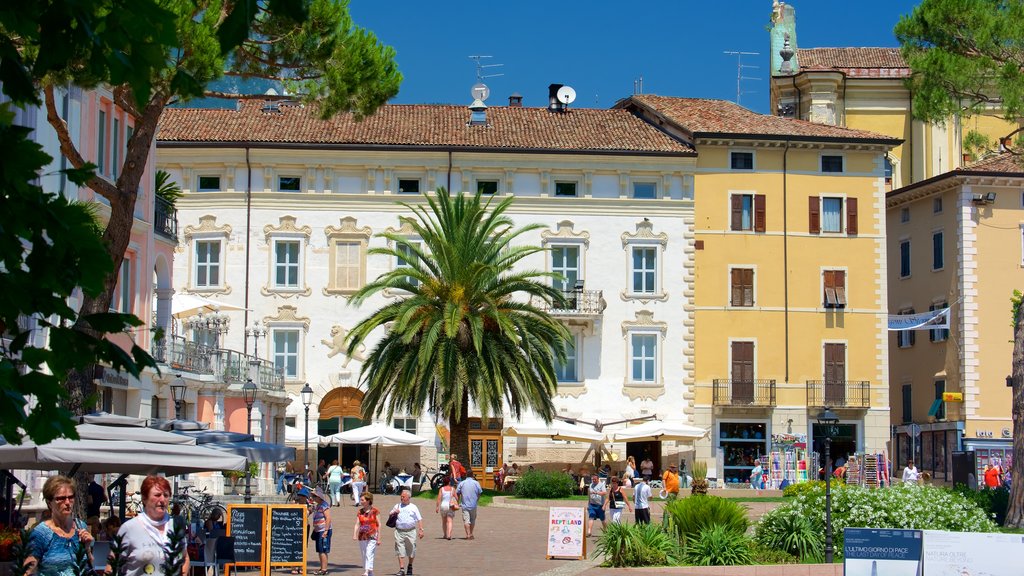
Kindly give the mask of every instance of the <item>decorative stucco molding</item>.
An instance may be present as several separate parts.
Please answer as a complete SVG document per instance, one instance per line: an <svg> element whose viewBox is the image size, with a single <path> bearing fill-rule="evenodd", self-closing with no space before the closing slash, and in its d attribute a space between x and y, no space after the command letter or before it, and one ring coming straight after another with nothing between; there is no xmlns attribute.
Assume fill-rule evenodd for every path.
<svg viewBox="0 0 1024 576"><path fill-rule="evenodd" d="M559 383L556 390L557 397L567 398L566 397L578 398L587 392L587 388L585 383Z"/></svg>
<svg viewBox="0 0 1024 576"><path fill-rule="evenodd" d="M216 215L207 214L200 217L200 222L199 226L186 226L183 233L186 243L190 243L194 236L202 236L206 237L213 236L222 236L226 239L230 237L233 228L227 224L220 226L216 226Z"/></svg>
<svg viewBox="0 0 1024 576"><path fill-rule="evenodd" d="M294 216L286 215L279 218L280 226L266 225L263 230L266 242L269 244L274 235L303 235L308 244L312 231L311 226L296 227L297 220Z"/></svg>
<svg viewBox="0 0 1024 576"><path fill-rule="evenodd" d="M576 241L581 241L584 246L589 246L590 237L590 233L586 231L576 232L573 231L574 223L569 220L564 220L557 223L558 230L553 233L550 229L544 230L541 234L543 244L554 243L567 240Z"/></svg>
<svg viewBox="0 0 1024 576"><path fill-rule="evenodd" d="M653 311L644 309L635 312L635 320L629 320L621 322L622 333L623 337L627 336L630 332L639 330L648 331L659 331L663 339L667 332L668 326L666 322L654 320L654 315Z"/></svg>
<svg viewBox="0 0 1024 576"><path fill-rule="evenodd" d="M264 324L269 326L276 324L297 324L302 325L304 332L308 333L311 321L309 317L302 317L297 315L297 307L289 305L283 305L278 307L278 312L276 316L265 316L263 319Z"/></svg>
<svg viewBox="0 0 1024 576"><path fill-rule="evenodd" d="M625 232L620 236L622 243L624 249L630 244L640 242L644 243L653 242L659 244L664 249L667 245L668 239L668 235L663 232L657 234L653 233L653 224L649 219L645 218L636 224L636 233Z"/></svg>

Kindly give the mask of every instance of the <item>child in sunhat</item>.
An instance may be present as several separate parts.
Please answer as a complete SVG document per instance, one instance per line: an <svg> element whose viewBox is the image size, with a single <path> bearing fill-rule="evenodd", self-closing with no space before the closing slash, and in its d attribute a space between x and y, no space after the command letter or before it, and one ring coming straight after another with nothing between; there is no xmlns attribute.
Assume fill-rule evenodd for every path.
<svg viewBox="0 0 1024 576"><path fill-rule="evenodd" d="M316 544L316 551L319 555L320 569L313 573L319 576L324 576L328 574L327 566L333 532L330 513L330 504L326 496L320 489L316 488L312 492L312 520L313 532L312 537ZM308 488L302 488L308 492Z"/></svg>

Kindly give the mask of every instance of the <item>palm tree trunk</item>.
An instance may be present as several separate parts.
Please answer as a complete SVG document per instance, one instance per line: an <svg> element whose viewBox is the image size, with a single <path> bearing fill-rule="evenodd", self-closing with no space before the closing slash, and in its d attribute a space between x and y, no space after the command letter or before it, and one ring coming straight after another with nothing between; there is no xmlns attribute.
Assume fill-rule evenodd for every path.
<svg viewBox="0 0 1024 576"><path fill-rule="evenodd" d="M462 401L461 414L457 416L453 414L449 417L450 435L450 440L449 453L457 455L459 462L469 470L469 427L468 404L468 396L464 396Z"/></svg>
<svg viewBox="0 0 1024 576"><path fill-rule="evenodd" d="M1018 307L1015 320L1014 343L1012 362L1012 408L1013 430L1013 471L1009 505L1004 525L1007 527L1024 528L1024 474L1020 471L1024 463L1024 304Z"/></svg>

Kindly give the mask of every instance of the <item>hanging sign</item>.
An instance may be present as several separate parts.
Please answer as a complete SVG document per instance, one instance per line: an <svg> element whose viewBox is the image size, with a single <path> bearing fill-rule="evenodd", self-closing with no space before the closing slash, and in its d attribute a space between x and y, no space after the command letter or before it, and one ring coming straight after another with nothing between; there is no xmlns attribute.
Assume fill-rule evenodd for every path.
<svg viewBox="0 0 1024 576"><path fill-rule="evenodd" d="M547 546L547 559L556 557L582 559L586 559L586 543L585 530L586 510L582 508L556 507L550 507L549 512Z"/></svg>
<svg viewBox="0 0 1024 576"><path fill-rule="evenodd" d="M941 309L915 314L888 315L888 331L917 330L949 329L949 306Z"/></svg>

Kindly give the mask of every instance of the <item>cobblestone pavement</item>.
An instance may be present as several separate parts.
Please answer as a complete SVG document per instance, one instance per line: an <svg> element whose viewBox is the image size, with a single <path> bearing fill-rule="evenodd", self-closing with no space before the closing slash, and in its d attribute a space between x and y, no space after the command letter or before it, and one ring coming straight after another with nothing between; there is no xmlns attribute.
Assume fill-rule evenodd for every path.
<svg viewBox="0 0 1024 576"><path fill-rule="evenodd" d="M413 501L424 515L425 537L419 542L414 567L414 575L463 576L496 572L518 576L572 576L586 572L588 576L605 573L610 574L618 571L598 569L599 560L592 552L586 560L546 559L546 525L549 506L586 506L585 501L520 501L499 497L493 504L479 509L474 541L466 540L460 516L456 515L452 541L443 540L439 516L434 511L434 501L415 497ZM334 533L329 561L330 575L362 575L362 568L358 543L352 540L352 529L355 522L355 508L349 505L331 508ZM375 563L374 576L392 575L398 570L398 564L394 551L394 531L385 527ZM398 497L376 495L375 505L386 519L387 512L398 502ZM310 545L309 574L320 567L315 553ZM771 504L767 505L750 505L752 518L759 517ZM656 502L652 508L653 522L660 521L660 504ZM588 541L591 553L597 538Z"/></svg>

